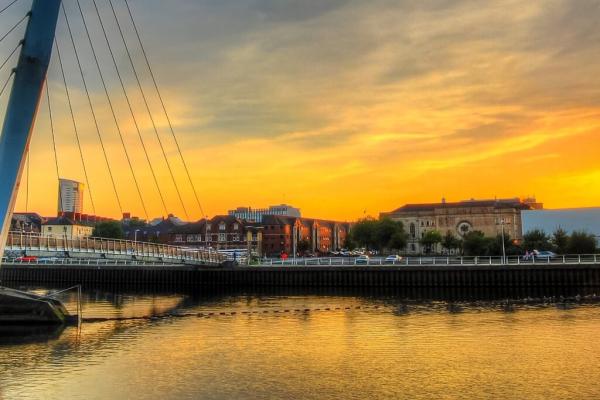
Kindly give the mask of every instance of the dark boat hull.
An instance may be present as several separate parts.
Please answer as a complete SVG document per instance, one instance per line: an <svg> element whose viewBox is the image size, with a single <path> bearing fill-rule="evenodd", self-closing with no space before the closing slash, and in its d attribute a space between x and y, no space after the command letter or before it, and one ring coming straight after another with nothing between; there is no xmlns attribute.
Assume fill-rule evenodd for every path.
<svg viewBox="0 0 600 400"><path fill-rule="evenodd" d="M0 287L0 324L65 324L71 320L69 313L61 303L55 300L46 298L35 294L2 287Z"/></svg>

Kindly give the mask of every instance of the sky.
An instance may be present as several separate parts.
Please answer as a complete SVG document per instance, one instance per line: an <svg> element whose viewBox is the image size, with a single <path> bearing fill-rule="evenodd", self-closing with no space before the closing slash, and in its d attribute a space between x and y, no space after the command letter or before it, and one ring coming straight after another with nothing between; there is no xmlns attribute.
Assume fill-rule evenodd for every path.
<svg viewBox="0 0 600 400"><path fill-rule="evenodd" d="M406 203L453 201L474 198L536 197L548 208L600 206L600 0L485 1L467 0L372 0L367 2L355 0L129 0L201 203L203 213L196 203L128 21L123 0L113 0L167 155L187 210L187 219L226 213L229 208L287 203L300 208L304 216L348 220L392 210ZM57 31L97 214L116 217L120 215L62 16ZM75 37L124 211L145 217L95 66L74 0L64 1ZM150 217L165 214L90 0L81 0L126 144ZM25 173L16 207L52 216L57 206L57 187L46 100L42 100L31 144L28 200ZM106 0L96 0L115 49L115 56L169 212L186 219L119 37ZM60 176L85 181L55 53L48 75ZM4 59L11 48L3 43L0 52ZM86 196L85 209L91 213L90 199ZM2 18L0 31L10 25ZM5 95L0 102L4 111Z"/></svg>

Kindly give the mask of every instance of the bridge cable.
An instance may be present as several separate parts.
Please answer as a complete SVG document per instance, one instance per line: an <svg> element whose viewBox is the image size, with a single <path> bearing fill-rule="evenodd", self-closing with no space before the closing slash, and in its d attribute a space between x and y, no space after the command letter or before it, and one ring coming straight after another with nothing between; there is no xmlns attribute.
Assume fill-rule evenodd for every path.
<svg viewBox="0 0 600 400"><path fill-rule="evenodd" d="M20 0L13 0L12 2L0 10L0 15L9 8L17 2Z"/></svg>
<svg viewBox="0 0 600 400"><path fill-rule="evenodd" d="M189 220L189 216L178 185L168 158L162 141L159 134L154 118L150 109L146 94L143 88L136 68L126 41L120 24L111 0L109 0L110 5L123 43L135 77L139 89L146 109L147 111L163 156L180 202L187 220ZM104 32L104 26L98 9L96 0L92 0L97 14Z"/></svg>
<svg viewBox="0 0 600 400"><path fill-rule="evenodd" d="M202 216L205 216L204 211L200 201L188 167L182 152L170 118L157 83L153 70L151 66L137 27L137 25L134 19L129 5L127 0L123 0L127 7L128 13L131 21L144 58L149 71L163 111L169 126L170 131L186 173L189 182L194 194L196 202L201 212ZM111 8L112 6L112 0L111 2Z"/></svg>
<svg viewBox="0 0 600 400"><path fill-rule="evenodd" d="M91 202L93 213L96 214L95 204L93 199L92 188L90 184L86 166L85 163L77 126L74 114L72 103L70 96L65 74L61 57L60 50L57 41L55 37L55 42L62 78L64 84L71 117L75 134L77 144L79 151L80 159L82 163L85 178L85 182L88 188L90 200Z"/></svg>
<svg viewBox="0 0 600 400"><path fill-rule="evenodd" d="M120 141L125 154L129 169L133 178L135 185L146 219L149 220L149 216L146 205L144 201L138 181L134 171L133 165L127 149L114 107L113 103L110 97L103 73L101 68L99 62L87 25L84 23L87 38L90 45L95 62L105 94L106 95L111 113L116 126ZM79 8L82 18L84 18L80 8Z"/></svg>
<svg viewBox="0 0 600 400"><path fill-rule="evenodd" d="M8 36L25 20L29 17L31 16L31 12L28 12L7 32L1 37L0 38L0 43Z"/></svg>
<svg viewBox="0 0 600 400"><path fill-rule="evenodd" d="M168 216L168 209L166 205L162 191L160 188L156 174L153 167L145 144L142 136L140 128L134 113L132 105L126 90L124 82L121 75L114 55L109 45L109 49L114 66L115 66L117 75L131 115L141 144L154 181L156 187L159 194L164 211ZM77 4L80 5L79 0L77 0ZM84 19L84 24L86 24L86 20Z"/></svg>
<svg viewBox="0 0 600 400"><path fill-rule="evenodd" d="M1 97L7 87L10 81L10 80L15 73L15 72L14 68L9 75L5 82L0 90L0 95Z"/></svg>
<svg viewBox="0 0 600 400"><path fill-rule="evenodd" d="M50 124L50 130L51 134L55 165L57 178L57 181L60 181L60 177L58 157L54 127L51 104L48 81L46 79L46 92L48 111L49 118ZM61 191L59 186L58 194L60 206L59 210L62 210L63 200Z"/></svg>
<svg viewBox="0 0 600 400"><path fill-rule="evenodd" d="M118 192L110 164L100 130L96 114L93 105L86 80L84 74L82 66L74 39L74 38L63 2L61 2L61 6L66 23L68 32L70 37L80 74L82 78L84 88L88 101L92 115L97 134L101 147L103 155L107 168L117 203L122 216L123 210Z"/></svg>
<svg viewBox="0 0 600 400"><path fill-rule="evenodd" d="M0 71L4 67L16 52L22 45L24 42L25 41L20 41L18 45L14 48L8 57L0 65Z"/></svg>
<svg viewBox="0 0 600 400"><path fill-rule="evenodd" d="M0 71L3 69L6 64L19 49L23 44L23 43L22 39L19 43L5 60L0 65Z"/></svg>

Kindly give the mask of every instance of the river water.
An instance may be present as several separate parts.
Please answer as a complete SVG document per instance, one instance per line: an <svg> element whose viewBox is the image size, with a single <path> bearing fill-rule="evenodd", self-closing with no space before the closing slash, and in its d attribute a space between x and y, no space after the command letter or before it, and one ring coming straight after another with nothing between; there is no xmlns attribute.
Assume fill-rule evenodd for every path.
<svg viewBox="0 0 600 400"><path fill-rule="evenodd" d="M23 331L3 331L0 340L0 399L417 399L563 399L600 398L600 305L583 301L548 300L507 302L501 301L478 301L410 300L393 295L329 294L242 294L215 293L211 294L136 293L124 291L89 290L83 296L83 317L99 319L57 332ZM75 296L62 297L70 309L75 309Z"/></svg>

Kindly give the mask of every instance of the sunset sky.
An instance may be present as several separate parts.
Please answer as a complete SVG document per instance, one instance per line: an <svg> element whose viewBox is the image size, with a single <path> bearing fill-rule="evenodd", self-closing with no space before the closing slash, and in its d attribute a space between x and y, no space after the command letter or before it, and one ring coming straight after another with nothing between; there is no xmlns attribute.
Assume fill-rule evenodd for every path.
<svg viewBox="0 0 600 400"><path fill-rule="evenodd" d="M211 216L241 205L258 207L285 202L301 208L304 216L348 220L387 211L408 203L481 198L534 196L549 208L600 206L600 2L589 0L499 1L303 0L129 0L206 213ZM68 38L62 15L57 32L73 97L98 215L119 216ZM125 211L144 217L122 149L106 103L73 0L65 0L90 84ZM57 198L56 179L46 100L42 102L32 142L28 209L48 216L55 213ZM152 217L164 214L98 26L91 0L80 0L92 24L91 28L117 109L117 113ZM61 176L84 181L56 58L52 61L49 74ZM111 22L110 37L116 45L117 57L164 190L169 210L185 219L123 50ZM142 78L192 220L200 217L146 71L142 69ZM133 41L122 0L114 0L128 36ZM16 210L25 210L25 177ZM96 0L109 24L108 0ZM137 67L144 67L139 47L133 47ZM0 52L3 58L12 50L3 43ZM10 25L2 19L2 32ZM93 212L86 197L86 211ZM0 99L2 114L6 98Z"/></svg>

